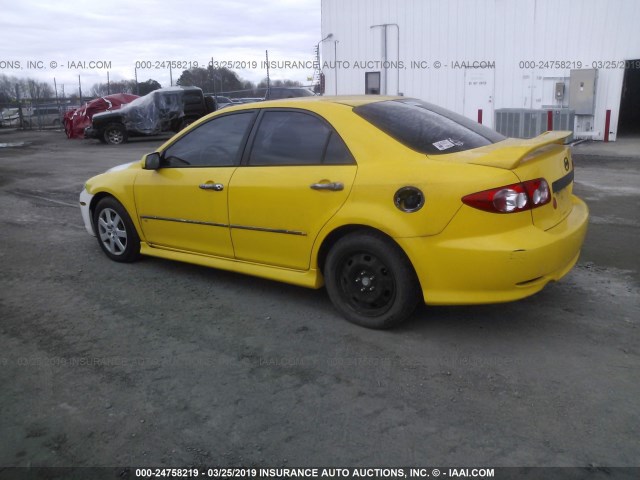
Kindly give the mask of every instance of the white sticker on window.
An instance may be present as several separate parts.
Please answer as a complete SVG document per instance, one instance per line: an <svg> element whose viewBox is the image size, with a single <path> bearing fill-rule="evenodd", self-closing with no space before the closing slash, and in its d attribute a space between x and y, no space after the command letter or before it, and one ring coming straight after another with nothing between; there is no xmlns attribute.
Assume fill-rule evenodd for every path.
<svg viewBox="0 0 640 480"><path fill-rule="evenodd" d="M448 139L447 139L432 143L437 149L441 151L444 150L451 148L455 146L455 144Z"/></svg>
<svg viewBox="0 0 640 480"><path fill-rule="evenodd" d="M463 146L463 142L458 140L455 140L451 138L446 138L448 139L443 140L433 143L433 144L437 149L442 151L443 150L449 149L456 146Z"/></svg>

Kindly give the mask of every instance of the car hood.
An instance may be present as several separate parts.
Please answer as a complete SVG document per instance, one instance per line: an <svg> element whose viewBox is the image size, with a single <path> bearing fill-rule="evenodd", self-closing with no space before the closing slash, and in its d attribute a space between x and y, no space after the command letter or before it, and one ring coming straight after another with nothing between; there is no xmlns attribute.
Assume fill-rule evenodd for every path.
<svg viewBox="0 0 640 480"><path fill-rule="evenodd" d="M131 167L140 163L140 161L135 161L131 162L115 166L107 170L105 173L114 172L125 170Z"/></svg>

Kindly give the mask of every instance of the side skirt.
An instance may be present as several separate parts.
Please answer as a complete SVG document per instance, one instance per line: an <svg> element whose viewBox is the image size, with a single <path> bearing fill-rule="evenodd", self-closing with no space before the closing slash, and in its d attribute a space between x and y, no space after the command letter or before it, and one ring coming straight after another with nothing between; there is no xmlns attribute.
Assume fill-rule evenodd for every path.
<svg viewBox="0 0 640 480"><path fill-rule="evenodd" d="M315 269L303 271L254 263L233 259L204 255L172 249L154 247L141 241L141 254L171 260L240 273L314 289L318 289L325 285L321 272Z"/></svg>

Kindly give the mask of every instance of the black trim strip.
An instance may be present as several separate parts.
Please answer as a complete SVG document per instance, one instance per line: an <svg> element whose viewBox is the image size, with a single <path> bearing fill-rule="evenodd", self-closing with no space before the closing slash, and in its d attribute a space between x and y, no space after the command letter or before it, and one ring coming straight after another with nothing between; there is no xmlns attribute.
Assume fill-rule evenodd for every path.
<svg viewBox="0 0 640 480"><path fill-rule="evenodd" d="M257 227L237 225L229 225L230 228L245 230L259 231L271 233L278 233L294 235L301 236L307 236L306 232L299 231L295 231L283 229L273 229L261 227Z"/></svg>
<svg viewBox="0 0 640 480"><path fill-rule="evenodd" d="M210 222L199 221L183 219L163 217L153 216L142 216L139 218L144 219L154 220L167 221L181 223L193 224L209 226L224 227L228 228L230 226L227 224L225 224Z"/></svg>
<svg viewBox="0 0 640 480"><path fill-rule="evenodd" d="M181 223L209 226L231 228L246 230L285 234L300 236L307 236L306 232L282 229L274 229L262 227L258 227L238 225L233 225L210 222L199 221L183 219L163 217L153 216L140 216L141 219L152 220L167 221Z"/></svg>
<svg viewBox="0 0 640 480"><path fill-rule="evenodd" d="M553 193L556 193L567 187L569 185L574 181L574 172L573 170L563 177L553 182L552 187Z"/></svg>

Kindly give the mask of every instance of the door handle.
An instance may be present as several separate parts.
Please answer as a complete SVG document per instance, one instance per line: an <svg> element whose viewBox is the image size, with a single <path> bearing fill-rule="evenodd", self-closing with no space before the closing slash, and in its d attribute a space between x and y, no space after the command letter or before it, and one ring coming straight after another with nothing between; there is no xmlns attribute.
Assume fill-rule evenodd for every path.
<svg viewBox="0 0 640 480"><path fill-rule="evenodd" d="M340 191L344 189L344 187L343 183L339 182L332 182L328 183L315 183L310 185L310 188L316 190Z"/></svg>
<svg viewBox="0 0 640 480"><path fill-rule="evenodd" d="M224 189L224 185L219 183L205 183L199 185L199 188L204 190L208 190L221 191Z"/></svg>

